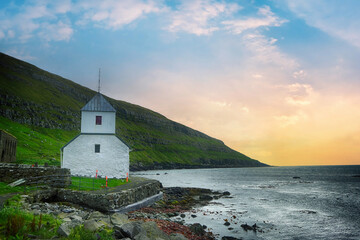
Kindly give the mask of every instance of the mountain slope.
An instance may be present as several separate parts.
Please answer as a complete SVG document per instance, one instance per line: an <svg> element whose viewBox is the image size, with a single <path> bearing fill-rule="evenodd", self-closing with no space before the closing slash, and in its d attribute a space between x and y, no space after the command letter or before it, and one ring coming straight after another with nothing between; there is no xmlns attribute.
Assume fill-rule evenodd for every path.
<svg viewBox="0 0 360 240"><path fill-rule="evenodd" d="M0 117L0 126L17 137L19 142L18 146L17 161L29 163L34 162L48 162L54 165L59 165L59 155L60 147L79 133L80 125L80 109L94 96L95 92L87 88L68 80L40 69L30 64L0 53ZM261 166L265 165L229 148L221 141L208 136L202 133L170 120L160 114L142 107L122 101L107 98L116 110L116 134L124 140L132 149L130 156L131 170L190 167L232 167Z"/></svg>

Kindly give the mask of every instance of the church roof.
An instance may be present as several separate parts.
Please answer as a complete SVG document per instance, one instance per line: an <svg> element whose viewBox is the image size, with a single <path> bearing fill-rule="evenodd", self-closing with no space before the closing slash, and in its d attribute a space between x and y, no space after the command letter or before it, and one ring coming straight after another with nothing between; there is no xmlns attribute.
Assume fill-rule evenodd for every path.
<svg viewBox="0 0 360 240"><path fill-rule="evenodd" d="M109 112L116 112L116 111L109 102L105 99L103 95L99 93L98 93L80 110L83 111L90 111Z"/></svg>

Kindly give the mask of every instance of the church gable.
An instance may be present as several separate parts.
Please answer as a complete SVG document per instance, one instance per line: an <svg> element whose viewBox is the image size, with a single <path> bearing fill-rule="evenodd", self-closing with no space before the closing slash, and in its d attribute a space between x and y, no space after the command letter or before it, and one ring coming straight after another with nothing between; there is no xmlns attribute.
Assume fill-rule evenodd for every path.
<svg viewBox="0 0 360 240"><path fill-rule="evenodd" d="M116 115L116 111L106 99L98 92L81 110L81 134L72 140L61 149L61 166L70 169L73 175L88 176L92 176L97 169L102 176L125 178L129 171L129 147L119 138L115 135Z"/></svg>
<svg viewBox="0 0 360 240"><path fill-rule="evenodd" d="M98 93L80 110L83 111L88 111L107 112L116 112L116 111L111 105L103 96L102 94Z"/></svg>

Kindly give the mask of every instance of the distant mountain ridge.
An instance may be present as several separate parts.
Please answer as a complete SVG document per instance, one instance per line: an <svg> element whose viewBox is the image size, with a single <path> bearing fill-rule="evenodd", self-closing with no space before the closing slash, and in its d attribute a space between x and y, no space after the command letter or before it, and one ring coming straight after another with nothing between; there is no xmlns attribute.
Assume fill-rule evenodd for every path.
<svg viewBox="0 0 360 240"><path fill-rule="evenodd" d="M80 109L93 97L96 92L66 79L38 68L35 66L4 54L0 52L0 81L1 85L0 92L0 128L5 128L19 139L17 159L19 163L29 163L33 161L48 162L53 165L59 165L59 148L79 132L80 128ZM131 170L160 169L220 167L257 167L266 165L229 148L221 141L205 134L170 120L160 114L140 106L105 97L116 110L116 134L133 149L130 155ZM22 132L18 132L21 127Z"/></svg>

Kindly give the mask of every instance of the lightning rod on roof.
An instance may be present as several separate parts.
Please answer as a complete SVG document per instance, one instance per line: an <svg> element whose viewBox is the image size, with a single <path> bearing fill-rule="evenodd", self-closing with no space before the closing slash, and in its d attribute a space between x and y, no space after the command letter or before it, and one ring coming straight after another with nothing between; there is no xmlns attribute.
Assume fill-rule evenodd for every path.
<svg viewBox="0 0 360 240"><path fill-rule="evenodd" d="M98 93L100 93L100 78L101 68L99 68L99 72L98 85Z"/></svg>

